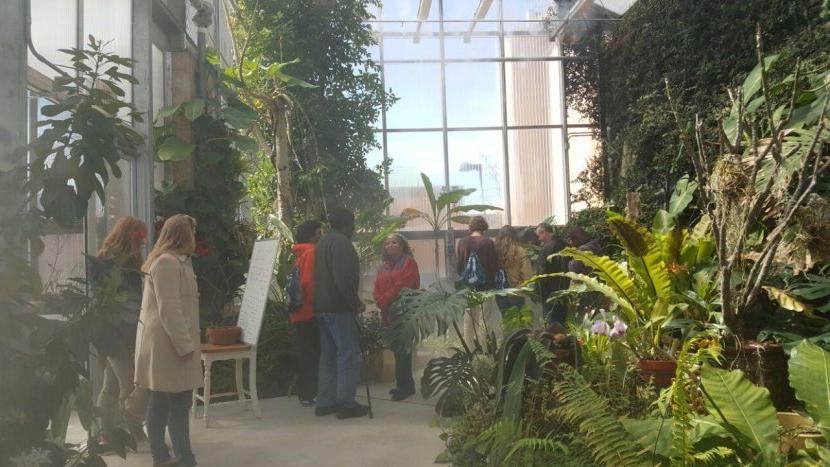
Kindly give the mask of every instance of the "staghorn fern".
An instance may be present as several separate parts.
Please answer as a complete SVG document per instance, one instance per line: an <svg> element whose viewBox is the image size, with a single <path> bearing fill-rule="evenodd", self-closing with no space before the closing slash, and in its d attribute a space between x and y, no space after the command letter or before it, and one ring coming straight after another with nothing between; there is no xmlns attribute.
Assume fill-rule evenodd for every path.
<svg viewBox="0 0 830 467"><path fill-rule="evenodd" d="M554 393L563 405L555 409L555 414L568 423L574 425L584 444L590 451L591 456L597 464L619 466L638 465L642 463L636 448L637 442L625 429L618 419L612 413L609 401L595 393L576 370L562 363L558 368L562 378L554 386Z"/></svg>

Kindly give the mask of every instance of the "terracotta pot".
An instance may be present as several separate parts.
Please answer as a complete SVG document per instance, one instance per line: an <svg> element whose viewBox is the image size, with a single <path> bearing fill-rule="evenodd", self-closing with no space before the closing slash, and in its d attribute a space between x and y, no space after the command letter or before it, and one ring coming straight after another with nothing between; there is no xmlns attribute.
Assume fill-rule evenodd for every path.
<svg viewBox="0 0 830 467"><path fill-rule="evenodd" d="M788 410L796 404L795 393L789 384L788 369L788 355L784 352L782 344L767 342L743 341L739 349L734 345L724 345L724 362L723 366L727 369L741 369L753 383L767 388L770 392L771 399L777 410L784 411Z"/></svg>
<svg viewBox="0 0 830 467"><path fill-rule="evenodd" d="M780 438L779 451L785 455L791 451L796 451L805 447L805 441L809 439L820 444L824 439L822 434L816 427L812 420L797 413L793 412L777 412L779 424L785 431ZM797 432L788 434L787 431L793 431Z"/></svg>
<svg viewBox="0 0 830 467"><path fill-rule="evenodd" d="M670 360L649 360L643 359L638 361L639 374L641 379L646 382L652 381L655 386L660 387L667 387L672 383L677 367L676 361Z"/></svg>
<svg viewBox="0 0 830 467"><path fill-rule="evenodd" d="M218 345L230 345L239 342L243 330L237 326L225 326L223 327L211 327L207 328L206 333L209 344Z"/></svg>

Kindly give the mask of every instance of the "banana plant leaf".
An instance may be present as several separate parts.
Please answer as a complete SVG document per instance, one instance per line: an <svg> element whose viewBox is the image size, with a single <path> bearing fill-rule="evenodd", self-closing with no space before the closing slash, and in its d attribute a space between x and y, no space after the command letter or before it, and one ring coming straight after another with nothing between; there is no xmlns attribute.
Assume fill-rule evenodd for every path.
<svg viewBox="0 0 830 467"><path fill-rule="evenodd" d="M789 364L789 381L795 392L797 398L804 402L808 413L819 426L825 428L830 428L830 354L814 344L804 341L791 350Z"/></svg>

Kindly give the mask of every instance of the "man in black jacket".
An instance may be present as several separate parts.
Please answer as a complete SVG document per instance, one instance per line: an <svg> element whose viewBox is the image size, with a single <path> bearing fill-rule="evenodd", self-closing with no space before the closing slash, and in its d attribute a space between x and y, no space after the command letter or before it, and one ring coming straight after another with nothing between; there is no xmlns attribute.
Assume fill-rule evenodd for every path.
<svg viewBox="0 0 830 467"><path fill-rule="evenodd" d="M360 274L359 259L351 241L355 219L353 213L344 209L333 209L329 215L329 223L332 230L321 238L317 244L315 255L314 278L315 282L313 312L320 325L320 360L315 415L320 416L336 413L339 419L359 417L368 415L368 407L359 405L355 400L356 391L361 378L360 373L362 363L356 314L365 310L358 296Z"/></svg>
<svg viewBox="0 0 830 467"><path fill-rule="evenodd" d="M538 274L562 273L568 271L568 259L563 257L555 257L548 261L548 257L557 253L567 246L564 240L554 236L552 225L546 223L542 223L537 226L536 233L542 245L542 249L538 257L537 270ZM548 303L548 298L557 291L566 290L569 286L569 279L561 277L539 279L538 286L543 305L543 313L548 324L558 323L564 326L567 309L566 304L561 300L554 300L553 303Z"/></svg>

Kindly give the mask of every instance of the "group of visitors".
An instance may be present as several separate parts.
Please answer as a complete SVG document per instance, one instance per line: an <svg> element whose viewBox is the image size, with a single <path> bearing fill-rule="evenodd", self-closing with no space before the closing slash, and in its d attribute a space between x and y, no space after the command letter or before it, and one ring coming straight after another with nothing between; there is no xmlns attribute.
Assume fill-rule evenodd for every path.
<svg viewBox="0 0 830 467"><path fill-rule="evenodd" d="M300 355L298 393L301 404L305 406L315 406L315 416L335 414L340 420L368 415L368 407L358 404L355 399L357 387L361 380L362 357L360 346L360 327L357 316L366 309L359 296L360 262L351 240L354 230L354 214L344 209L333 209L328 216L330 231L323 236L321 222L307 221L296 227L294 270L298 276L302 305L291 311L290 318L296 327ZM390 308L405 288L416 289L420 287L420 275L407 240L401 234L392 234L385 240L382 265L376 279L373 295L385 325L391 324ZM396 356L396 387L390 391L393 401L403 400L415 393L411 353L397 352Z"/></svg>
<svg viewBox="0 0 830 467"><path fill-rule="evenodd" d="M531 277L533 273L530 258L521 244L517 230L513 226L505 225L500 229L494 241L487 237L488 223L482 216L474 216L469 223L470 235L459 241L456 255L457 261L456 265L460 282L479 291L517 287ZM577 261L569 261L567 257L554 256L569 244L583 250L599 253L599 242L589 240L587 234L580 227L571 227L567 232L567 239L556 236L552 225L542 222L535 228L535 236L540 247L535 272L540 275L569 272L586 272L586 267ZM552 296L557 292L568 289L570 282L566 276L542 277L535 282L541 299L543 315L548 323L564 325L567 311L567 303ZM526 302L522 296L497 296L495 301L502 315L511 307L521 307ZM485 305L482 317L486 325L492 326L501 316L496 315ZM525 243L534 243L532 238L526 238Z"/></svg>
<svg viewBox="0 0 830 467"><path fill-rule="evenodd" d="M188 411L192 404L192 391L203 384L200 356L199 294L191 260L195 247L195 219L181 214L167 218L146 261L142 256L148 231L140 220L128 216L118 220L90 265L90 280L102 284L116 266L122 271L119 291L142 300L138 319L105 329L95 341L103 363L104 381L97 401L102 413L101 427L104 431L122 422L138 440L145 436L140 424L144 420L155 466L197 465L190 445ZM351 240L355 227L355 214L345 209L333 209L328 215L329 231L324 234L321 221L305 221L296 228L292 277L298 288L289 317L296 330L300 360L297 392L302 406L314 406L316 416L335 414L338 420L365 416L370 410L355 400L362 369L358 315L366 309L359 296L360 262ZM525 282L533 273L530 260L513 226L502 226L494 241L487 237L488 224L482 216L474 216L469 223L470 234L457 243L457 271L462 283L480 291L517 286ZM420 288L420 272L407 239L397 232L385 238L381 265L374 284L373 297L384 326L394 325L393 305L404 290ZM536 274L585 270L581 263L554 256L568 244L556 236L551 225L542 222L534 231L541 245ZM565 277L547 277L537 281L547 322L564 324L566 309L563 303L547 298L570 285ZM415 394L411 352L397 351L395 355L395 386L390 392L393 401L401 401ZM599 253L598 243L589 240L582 229L574 228L567 233L573 247ZM496 301L501 313L524 304L522 296L503 296ZM165 442L165 432L169 433L174 455Z"/></svg>
<svg viewBox="0 0 830 467"><path fill-rule="evenodd" d="M141 424L144 420L155 466L193 466L197 463L190 447L189 430L189 411L192 404L192 391L203 383L200 355L199 296L191 259L195 246L195 219L185 215L176 215L167 219L160 231L157 241L144 261L142 257L147 234L145 223L132 217L121 217L107 236L99 253L90 263L90 279L93 285L101 285L110 279L114 268L119 267L121 280L118 290L136 301L141 297L137 321L123 320L119 325L105 328L96 339L95 344L104 366L103 384L97 403L101 410L101 429L105 432L122 421L138 441L145 437ZM166 431L171 436L174 458L165 440Z"/></svg>

